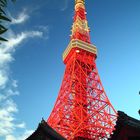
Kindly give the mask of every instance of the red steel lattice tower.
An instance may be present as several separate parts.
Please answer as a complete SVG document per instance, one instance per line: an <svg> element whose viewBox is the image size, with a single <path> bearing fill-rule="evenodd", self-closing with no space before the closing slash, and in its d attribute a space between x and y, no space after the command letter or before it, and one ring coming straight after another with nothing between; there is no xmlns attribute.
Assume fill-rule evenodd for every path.
<svg viewBox="0 0 140 140"><path fill-rule="evenodd" d="M70 42L63 54L63 60L66 66L64 76L58 97L56 101L55 105L49 118L47 122L53 128L64 137L69 140L96 140L107 139L112 132L113 131L117 116L117 114L115 110L111 104L105 92L98 74L95 61L97 56L97 50L95 46L91 44L90 40L89 29L87 22L86 16L85 5L85 0L75 0L75 9L74 22L73 22L71 38Z"/></svg>

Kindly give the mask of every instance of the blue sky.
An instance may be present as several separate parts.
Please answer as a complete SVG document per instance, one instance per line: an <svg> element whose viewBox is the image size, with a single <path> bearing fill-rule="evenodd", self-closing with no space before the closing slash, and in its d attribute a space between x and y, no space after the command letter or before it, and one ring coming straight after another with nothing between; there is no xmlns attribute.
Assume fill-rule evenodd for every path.
<svg viewBox="0 0 140 140"><path fill-rule="evenodd" d="M71 30L74 5L74 0L32 0L28 1L22 0L18 0L15 4L9 3L8 10L8 14L11 18L13 22L9 24L9 30L5 35L9 40L9 42L1 45L0 50L0 140L18 140L25 139L29 134L33 132L43 117L46 121L50 114L58 94L62 79L65 67L62 60L62 54L69 42L70 28ZM138 119L140 118L137 112L140 107L140 97L138 93L140 89L140 12L140 0L86 0L86 5L88 22L91 30L91 42L96 45L98 50L98 57L96 61L100 77L106 92L111 102L115 109L123 111L129 115Z"/></svg>

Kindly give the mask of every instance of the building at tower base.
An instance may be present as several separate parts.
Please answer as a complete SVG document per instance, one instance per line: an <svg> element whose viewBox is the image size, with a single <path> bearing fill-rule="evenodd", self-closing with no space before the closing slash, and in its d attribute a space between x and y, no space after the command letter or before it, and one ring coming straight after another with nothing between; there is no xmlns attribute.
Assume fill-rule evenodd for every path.
<svg viewBox="0 0 140 140"><path fill-rule="evenodd" d="M54 130L47 124L47 121L46 123L43 119L40 124L39 122L39 124L38 127L32 135L25 140L67 140L64 138Z"/></svg>
<svg viewBox="0 0 140 140"><path fill-rule="evenodd" d="M115 129L113 133L113 134L109 140L140 140L140 120L135 119L131 117L124 113L125 112L118 111L118 118L116 124Z"/></svg>

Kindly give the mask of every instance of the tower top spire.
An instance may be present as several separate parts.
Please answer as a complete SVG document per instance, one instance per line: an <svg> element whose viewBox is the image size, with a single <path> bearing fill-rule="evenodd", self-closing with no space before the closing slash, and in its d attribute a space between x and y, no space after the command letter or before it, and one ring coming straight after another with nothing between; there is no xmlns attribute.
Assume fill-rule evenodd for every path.
<svg viewBox="0 0 140 140"><path fill-rule="evenodd" d="M73 48L76 48L77 52L79 52L79 50L84 50L89 52L93 54L94 54L95 58L97 57L97 50L96 46L91 43L90 40L90 30L88 26L88 22L86 16L85 0L74 0L75 2L74 14L73 23L71 31L71 39L69 44L65 51L64 50L63 56L63 60L65 64L67 63L68 59L71 55Z"/></svg>
<svg viewBox="0 0 140 140"><path fill-rule="evenodd" d="M72 28L72 32L71 39L78 39L85 42L90 43L90 40L89 29L86 17L85 2L85 0L75 0L75 9L74 20Z"/></svg>
<svg viewBox="0 0 140 140"><path fill-rule="evenodd" d="M80 4L85 4L85 0L75 0L75 4L82 3Z"/></svg>
<svg viewBox="0 0 140 140"><path fill-rule="evenodd" d="M75 12L79 10L80 9L86 10L85 9L85 0L75 0ZM81 12L82 12L82 11L81 10Z"/></svg>

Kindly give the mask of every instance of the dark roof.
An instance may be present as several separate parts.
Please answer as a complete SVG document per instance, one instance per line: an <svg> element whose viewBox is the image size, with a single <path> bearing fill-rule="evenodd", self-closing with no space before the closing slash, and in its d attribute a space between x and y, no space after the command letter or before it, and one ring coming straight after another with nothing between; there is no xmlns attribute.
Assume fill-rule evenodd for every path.
<svg viewBox="0 0 140 140"><path fill-rule="evenodd" d="M32 135L25 140L67 140L64 138L53 129L46 123L48 122L46 122L43 120L42 119L41 123L39 123L38 127Z"/></svg>
<svg viewBox="0 0 140 140"><path fill-rule="evenodd" d="M112 136L111 136L110 140L140 140L140 121L129 116L123 112L119 111L118 112L118 118L116 124L115 129Z"/></svg>

